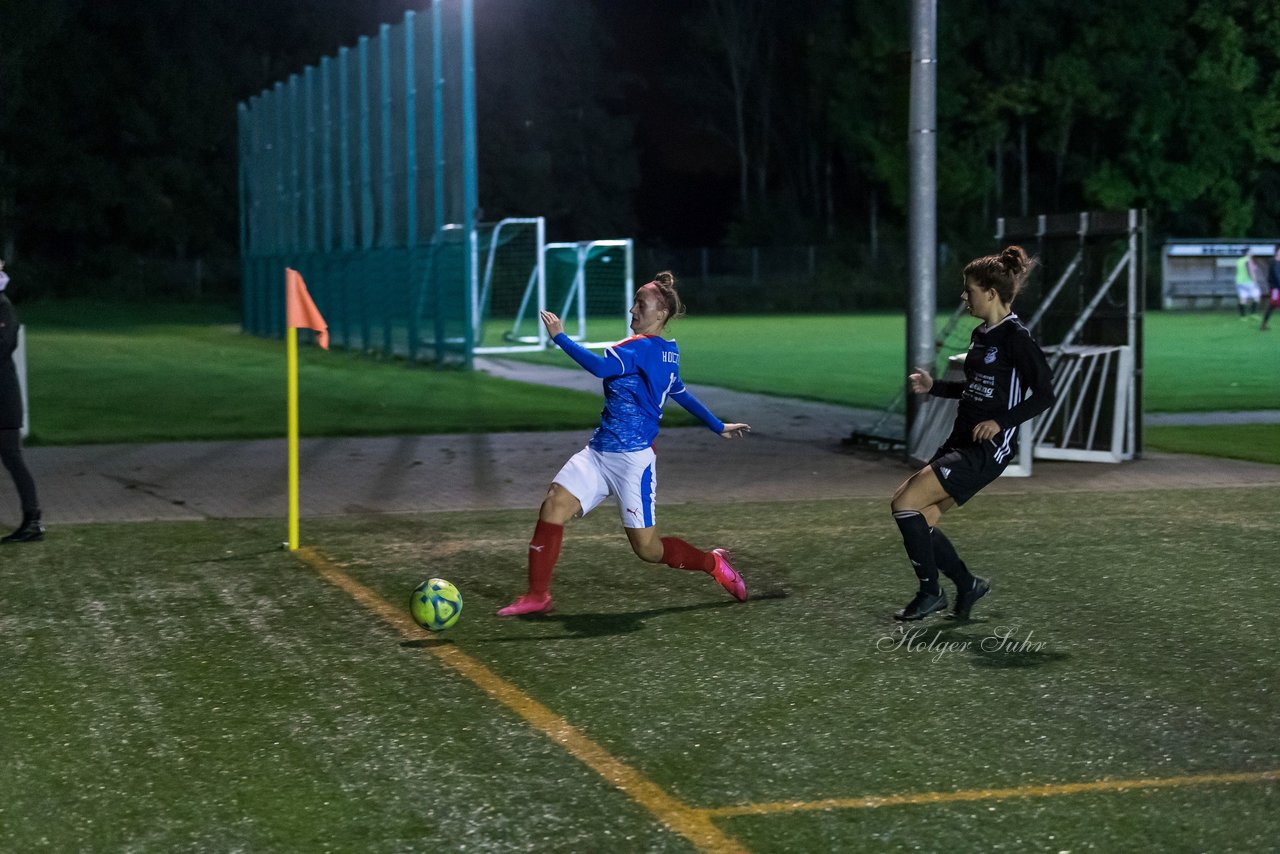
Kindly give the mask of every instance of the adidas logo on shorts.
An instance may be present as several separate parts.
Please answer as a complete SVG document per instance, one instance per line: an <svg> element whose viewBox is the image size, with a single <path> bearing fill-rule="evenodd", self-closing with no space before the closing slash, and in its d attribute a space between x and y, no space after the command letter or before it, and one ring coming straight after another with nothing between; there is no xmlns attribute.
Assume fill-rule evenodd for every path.
<svg viewBox="0 0 1280 854"><path fill-rule="evenodd" d="M949 467L944 466L940 466L938 470L941 475L944 479L950 477L951 471Z"/></svg>

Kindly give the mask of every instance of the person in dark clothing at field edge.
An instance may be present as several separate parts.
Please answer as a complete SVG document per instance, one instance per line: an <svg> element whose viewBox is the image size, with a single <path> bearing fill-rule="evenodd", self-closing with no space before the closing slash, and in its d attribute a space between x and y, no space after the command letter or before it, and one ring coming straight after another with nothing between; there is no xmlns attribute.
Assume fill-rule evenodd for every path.
<svg viewBox="0 0 1280 854"><path fill-rule="evenodd" d="M41 513L34 481L23 459L21 443L21 430L23 419L21 392L13 356L16 349L19 325L15 310L5 291L10 279L4 271L4 262L0 259L0 460L11 476L18 491L23 515L21 525L10 534L0 539L3 544L37 541L43 539L45 529L41 523Z"/></svg>
<svg viewBox="0 0 1280 854"><path fill-rule="evenodd" d="M892 497L892 511L920 585L914 599L894 615L897 620L918 620L947 607L947 598L938 581L939 570L957 585L954 618L967 619L974 604L991 590L988 579L971 574L947 537L936 525L944 512L964 503L1001 474L1018 451L1018 426L1047 410L1054 402L1051 370L1043 353L1011 307L1035 264L1020 246L1009 246L999 254L974 259L965 268L962 298L971 315L984 321L973 332L964 365L965 381L935 381L924 368L908 375L912 392L960 399L952 432L927 465L901 485Z"/></svg>

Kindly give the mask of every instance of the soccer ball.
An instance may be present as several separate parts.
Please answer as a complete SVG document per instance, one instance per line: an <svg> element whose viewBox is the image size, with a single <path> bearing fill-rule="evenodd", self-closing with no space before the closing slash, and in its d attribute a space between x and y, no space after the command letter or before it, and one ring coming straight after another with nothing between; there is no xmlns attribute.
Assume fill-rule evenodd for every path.
<svg viewBox="0 0 1280 854"><path fill-rule="evenodd" d="M462 595L454 585L445 579L431 578L421 584L413 591L410 602L410 611L413 618L420 626L433 631L439 631L449 628L457 622L463 606Z"/></svg>

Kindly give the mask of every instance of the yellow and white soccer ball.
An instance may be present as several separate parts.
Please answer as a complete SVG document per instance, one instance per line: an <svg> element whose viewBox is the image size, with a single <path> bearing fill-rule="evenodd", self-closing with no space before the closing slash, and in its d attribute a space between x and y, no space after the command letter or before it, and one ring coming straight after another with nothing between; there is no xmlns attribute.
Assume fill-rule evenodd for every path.
<svg viewBox="0 0 1280 854"><path fill-rule="evenodd" d="M420 626L433 631L439 631L449 628L457 622L462 611L463 601L460 591L449 581L438 578L431 578L419 585L413 592L410 602L410 611L413 618Z"/></svg>

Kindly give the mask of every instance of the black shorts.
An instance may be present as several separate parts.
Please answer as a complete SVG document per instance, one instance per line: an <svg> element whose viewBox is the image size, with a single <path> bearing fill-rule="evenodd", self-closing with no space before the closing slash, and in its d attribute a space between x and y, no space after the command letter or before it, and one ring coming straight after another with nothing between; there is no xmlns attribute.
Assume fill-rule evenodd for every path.
<svg viewBox="0 0 1280 854"><path fill-rule="evenodd" d="M995 445L990 441L984 441L977 445L958 448L945 445L939 449L929 463L943 488L955 501L957 505L962 505L983 488L998 478L1008 465L1008 456L1003 463L995 459Z"/></svg>

